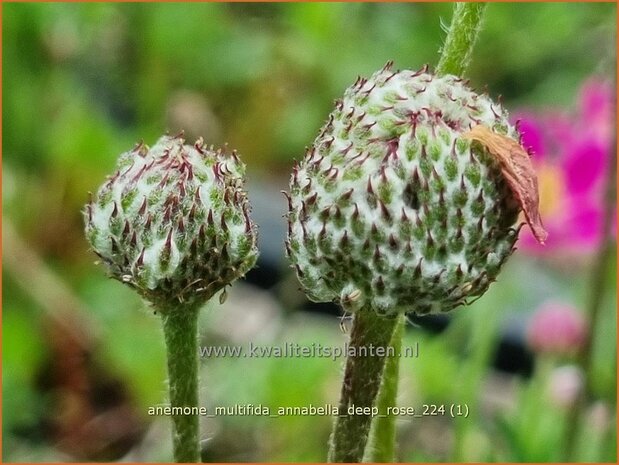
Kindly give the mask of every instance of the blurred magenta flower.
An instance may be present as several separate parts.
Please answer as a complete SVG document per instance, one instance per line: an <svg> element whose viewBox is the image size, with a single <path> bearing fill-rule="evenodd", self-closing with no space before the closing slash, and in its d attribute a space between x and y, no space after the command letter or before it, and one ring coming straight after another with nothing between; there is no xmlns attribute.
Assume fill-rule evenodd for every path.
<svg viewBox="0 0 619 465"><path fill-rule="evenodd" d="M615 109L613 87L607 82L598 78L590 78L581 88L578 107L573 113L550 111L542 113L522 112L517 116L524 146L529 149L538 174L540 189L540 211L549 236L545 246L540 246L527 228L523 228L520 237L520 248L531 253L552 253L587 254L598 247L602 239L603 197L605 174L611 167L611 157L614 153Z"/></svg>
<svg viewBox="0 0 619 465"><path fill-rule="evenodd" d="M528 324L527 335L527 341L532 350L541 354L569 355L578 352L586 342L588 335L588 327L583 315L576 309L566 304L557 302L547 302L537 310Z"/></svg>

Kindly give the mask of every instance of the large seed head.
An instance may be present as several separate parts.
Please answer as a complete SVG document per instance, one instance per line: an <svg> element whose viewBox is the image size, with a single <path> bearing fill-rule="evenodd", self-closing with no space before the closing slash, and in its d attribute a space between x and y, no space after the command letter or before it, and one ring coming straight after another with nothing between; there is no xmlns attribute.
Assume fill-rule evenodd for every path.
<svg viewBox="0 0 619 465"><path fill-rule="evenodd" d="M481 145L460 136L480 123L500 134L518 139L518 133L508 122L505 110L486 96L473 93L461 79L454 76L436 76L423 69L419 71L392 71L389 64L368 79L359 79L346 90L301 163L295 167L290 184L287 251L300 281L311 299L317 301L339 301L346 310L354 311L362 306L369 306L379 313L414 312L421 314L451 310L469 298L482 295L496 277L502 264L511 253L518 233L515 228L519 207L493 156Z"/></svg>
<svg viewBox="0 0 619 465"><path fill-rule="evenodd" d="M257 257L256 240L256 228L249 216L250 207L244 187L244 166L235 153L230 154L206 147L201 139L192 146L185 145L181 136L174 137L164 136L151 148L140 143L131 151L122 154L117 161L117 170L100 188L95 197L87 204L84 212L87 238L95 252L106 266L111 276L133 287L145 298L160 308L180 303L195 304L203 303L224 287L245 274L255 263Z"/></svg>

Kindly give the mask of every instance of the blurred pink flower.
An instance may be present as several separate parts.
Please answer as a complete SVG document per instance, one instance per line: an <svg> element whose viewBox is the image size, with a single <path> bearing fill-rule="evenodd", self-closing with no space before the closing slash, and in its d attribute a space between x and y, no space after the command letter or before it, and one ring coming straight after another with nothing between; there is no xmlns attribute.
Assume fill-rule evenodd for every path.
<svg viewBox="0 0 619 465"><path fill-rule="evenodd" d="M552 403L558 407L567 408L573 406L582 390L584 386L584 375L581 369L575 365L566 365L554 368L550 374L546 388L547 395Z"/></svg>
<svg viewBox="0 0 619 465"><path fill-rule="evenodd" d="M568 355L577 353L584 345L588 336L588 327L583 315L574 308L566 304L555 302L547 302L537 310L528 324L527 333L527 341L530 347L536 352L542 354Z"/></svg>
<svg viewBox="0 0 619 465"><path fill-rule="evenodd" d="M595 432L602 434L606 433L613 423L613 409L603 401L596 401L589 409L587 421Z"/></svg>
<svg viewBox="0 0 619 465"><path fill-rule="evenodd" d="M615 109L613 88L608 82L592 77L581 88L578 109L571 114L551 111L539 114L521 112L517 117L524 147L529 149L538 175L540 190L540 210L544 224L549 233L545 246L540 246L526 227L522 229L519 244L521 248L532 253L568 252L573 253L589 253L598 247L602 238L603 195L605 175L611 165L610 160L614 153Z"/></svg>

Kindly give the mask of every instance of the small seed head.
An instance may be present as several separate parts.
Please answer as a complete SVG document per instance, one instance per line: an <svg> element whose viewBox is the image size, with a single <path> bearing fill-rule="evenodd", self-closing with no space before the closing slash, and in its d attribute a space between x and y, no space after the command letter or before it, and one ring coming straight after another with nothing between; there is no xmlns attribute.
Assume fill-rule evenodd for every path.
<svg viewBox="0 0 619 465"><path fill-rule="evenodd" d="M244 166L237 156L209 148L200 140L193 145L187 145L180 134L174 137L164 136L151 148L141 143L132 150L121 154L117 163L117 171L105 182L87 205L84 212L86 238L112 277L134 288L146 299L161 309L179 304L201 304L253 267L257 259L256 228L249 216L250 206L244 190Z"/></svg>

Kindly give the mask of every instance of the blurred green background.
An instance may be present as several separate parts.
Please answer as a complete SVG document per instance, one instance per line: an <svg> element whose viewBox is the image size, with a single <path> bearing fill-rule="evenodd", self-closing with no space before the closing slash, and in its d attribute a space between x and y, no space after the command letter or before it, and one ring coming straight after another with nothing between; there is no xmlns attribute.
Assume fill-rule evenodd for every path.
<svg viewBox="0 0 619 465"><path fill-rule="evenodd" d="M204 345L311 343L342 345L345 340L332 307L307 304L285 262L282 242L285 201L278 191L285 188L293 159L300 159L339 96L360 75L369 75L392 59L399 69L434 65L451 16L452 4L361 3L185 4L21 4L3 4L2 95L3 214L2 461L168 461L171 457L168 419L146 415L147 407L165 403L165 362L159 322L130 290L106 278L84 241L81 209L89 191L94 191L114 167L116 156L142 139L150 145L164 132L184 129L189 140L202 135L210 143L235 147L249 167L249 192L261 231L261 267L231 289L227 303L206 306L200 334ZM399 458L403 461L514 461L537 462L566 460L567 445L575 443L572 459L616 462L616 269L614 244L597 282L606 286L596 321L591 322L591 364L583 363L579 354L534 354L527 346L526 327L531 316L547 300L562 300L587 318L599 243L579 254L517 252L491 290L475 304L456 312L445 330L436 331L422 321L408 327L405 344L419 343L420 358L402 360L399 405L467 403L471 412L468 418L433 417L398 420ZM594 75L613 83L616 60L616 4L607 3L490 4L467 78L476 89L484 87L514 112L540 114L575 110L583 84ZM203 404L209 407L250 403L275 407L337 404L343 360L284 358L218 358L202 360ZM309 415L284 417L230 416L203 419L205 461L324 461L331 419ZM583 390L581 401L551 398L565 386ZM608 124L615 128L614 108Z"/></svg>

